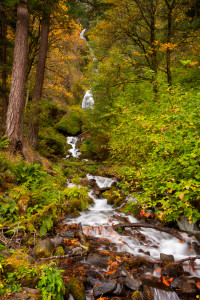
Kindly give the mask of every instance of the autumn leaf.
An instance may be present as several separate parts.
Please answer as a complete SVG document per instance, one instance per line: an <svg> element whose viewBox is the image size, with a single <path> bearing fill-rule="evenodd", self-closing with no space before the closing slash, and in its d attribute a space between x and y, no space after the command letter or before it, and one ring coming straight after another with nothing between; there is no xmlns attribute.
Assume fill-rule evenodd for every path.
<svg viewBox="0 0 200 300"><path fill-rule="evenodd" d="M197 282L196 285L200 290L200 282Z"/></svg>
<svg viewBox="0 0 200 300"><path fill-rule="evenodd" d="M181 199L185 196L184 195L183 193L179 195L180 200Z"/></svg>

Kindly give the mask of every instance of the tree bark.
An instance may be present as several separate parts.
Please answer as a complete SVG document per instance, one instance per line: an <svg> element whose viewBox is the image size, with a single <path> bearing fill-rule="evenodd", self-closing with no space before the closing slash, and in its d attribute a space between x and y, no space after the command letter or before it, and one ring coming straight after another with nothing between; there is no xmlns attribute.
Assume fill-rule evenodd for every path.
<svg viewBox="0 0 200 300"><path fill-rule="evenodd" d="M0 92L2 100L2 122L1 130L2 128L2 132L6 122L6 116L8 103L7 88L7 78L6 65L7 61L6 56L7 49L6 44L6 38L7 28L6 17L4 11L0 11L0 36L1 40L0 51L0 59L1 75L1 79L2 83L1 85Z"/></svg>
<svg viewBox="0 0 200 300"><path fill-rule="evenodd" d="M18 151L22 152L23 140L23 118L24 100L25 86L26 68L27 64L28 42L28 36L29 16L29 12L27 6L27 0L23 0L23 2L19 2L17 10L17 15L16 34L15 41L14 56L12 72L11 89L10 88L9 102L7 114L6 125L6 133L7 137L10 141L10 146L9 148L11 153Z"/></svg>
<svg viewBox="0 0 200 300"><path fill-rule="evenodd" d="M167 26L167 44L168 44L166 52L166 57L167 73L168 85L171 86L172 86L172 81L171 64L171 51L170 47L172 35L172 12L175 7L176 3L176 0L173 0L170 4L170 1L169 0L165 0L166 5L168 9L167 18L168 23Z"/></svg>
<svg viewBox="0 0 200 300"><path fill-rule="evenodd" d="M157 2L155 5L154 0L151 0L150 5L150 19L151 17L150 24L150 34L151 50L152 52L150 56L151 58L151 69L153 72L152 78L152 82L155 100L157 99L158 89L158 85L156 79L157 74L158 70L157 52L156 37L156 10Z"/></svg>
<svg viewBox="0 0 200 300"><path fill-rule="evenodd" d="M42 21L41 38L39 51L39 55L37 64L36 77L35 86L34 86L32 103L31 108L31 116L29 121L28 130L28 138L30 145L35 150L38 146L38 140L39 120L39 116L40 110L39 103L42 95L42 91L44 79L44 76L46 60L48 47L48 39L50 23L50 11L49 11L45 13L44 12ZM46 1L47 6L48 5L48 1Z"/></svg>

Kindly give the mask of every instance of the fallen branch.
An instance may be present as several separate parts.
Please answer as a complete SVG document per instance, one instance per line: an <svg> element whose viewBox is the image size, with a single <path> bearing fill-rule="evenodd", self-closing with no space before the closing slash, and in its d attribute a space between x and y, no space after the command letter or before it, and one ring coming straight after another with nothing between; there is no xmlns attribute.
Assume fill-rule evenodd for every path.
<svg viewBox="0 0 200 300"><path fill-rule="evenodd" d="M121 224L113 225L114 229L122 228L127 227L132 227L137 228L141 227L150 228L163 232L167 233L171 235L172 235L178 239L182 241L184 241L184 238L179 234L175 232L168 228L164 228L157 225L150 224L136 223L124 223L126 224Z"/></svg>
<svg viewBox="0 0 200 300"><path fill-rule="evenodd" d="M80 238L80 240L82 244L86 244L86 240L84 235L81 223L79 223L78 226L78 234Z"/></svg>
<svg viewBox="0 0 200 300"><path fill-rule="evenodd" d="M43 260L43 261L55 259L61 259L70 258L68 257L72 258L76 256L76 251L75 253L63 255L58 256L54 256L45 258L41 258L38 260ZM81 253L80 256L86 255L87 253L86 251L85 253ZM83 247L84 249L87 248L81 245L81 247Z"/></svg>
<svg viewBox="0 0 200 300"><path fill-rule="evenodd" d="M197 257L190 257L183 259L182 259L178 261L176 261L176 264L180 264L180 263L190 260L188 261L192 261L195 260L200 259L200 256L195 256Z"/></svg>
<svg viewBox="0 0 200 300"><path fill-rule="evenodd" d="M68 258L71 256L69 255L62 255L58 256L54 256L45 258L41 258L38 260L43 260L43 261L55 259L61 259Z"/></svg>

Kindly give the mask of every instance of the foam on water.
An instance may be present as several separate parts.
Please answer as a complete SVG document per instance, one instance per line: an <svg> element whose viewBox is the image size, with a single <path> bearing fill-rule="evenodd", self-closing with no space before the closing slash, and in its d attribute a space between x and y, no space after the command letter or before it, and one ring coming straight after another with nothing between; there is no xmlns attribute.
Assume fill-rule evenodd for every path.
<svg viewBox="0 0 200 300"><path fill-rule="evenodd" d="M95 176L88 174L87 175L88 180L95 180L98 187L101 188L110 188L115 181L116 183L116 180L110 178L99 176Z"/></svg>
<svg viewBox="0 0 200 300"><path fill-rule="evenodd" d="M81 153L76 147L77 141L78 143L80 139L78 137L70 136L68 137L67 138L67 143L71 145L72 147L72 149L69 149L69 151L73 157L78 158L79 158L79 157ZM68 157L67 155L66 158Z"/></svg>
<svg viewBox="0 0 200 300"><path fill-rule="evenodd" d="M157 289L153 288L152 289L152 290L154 294L154 299L159 300L179 300L180 298L178 296L175 292L170 292Z"/></svg>
<svg viewBox="0 0 200 300"><path fill-rule="evenodd" d="M84 109L88 109L86 108L92 109L94 105L94 100L91 89L90 89L88 90L87 90L82 101L82 108Z"/></svg>

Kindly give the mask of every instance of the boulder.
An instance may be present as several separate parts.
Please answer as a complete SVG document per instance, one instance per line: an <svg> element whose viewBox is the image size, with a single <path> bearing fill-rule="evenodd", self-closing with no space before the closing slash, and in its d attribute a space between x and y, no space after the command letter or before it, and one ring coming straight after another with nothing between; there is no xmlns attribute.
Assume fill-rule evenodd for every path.
<svg viewBox="0 0 200 300"><path fill-rule="evenodd" d="M124 282L125 286L134 291L135 291L139 290L142 284L141 281L135 278L130 274L129 273L126 277Z"/></svg>
<svg viewBox="0 0 200 300"><path fill-rule="evenodd" d="M74 298L74 300L86 300L86 295L84 286L82 282L80 282L77 278L74 278L70 279L70 280L68 284L70 293L71 293Z"/></svg>
<svg viewBox="0 0 200 300"><path fill-rule="evenodd" d="M94 287L93 292L94 297L106 296L107 295L114 294L112 293L116 290L117 284L114 280L107 280L107 281L102 283L97 286Z"/></svg>
<svg viewBox="0 0 200 300"><path fill-rule="evenodd" d="M36 246L36 257L39 258L44 258L53 256L53 255L55 248L54 244L52 243L50 239L47 238L47 239L40 241Z"/></svg>
<svg viewBox="0 0 200 300"><path fill-rule="evenodd" d="M169 263L173 263L174 261L174 256L173 255L169 255L161 253L160 254L160 258L164 266L168 264Z"/></svg>
<svg viewBox="0 0 200 300"><path fill-rule="evenodd" d="M175 263L171 263L167 264L167 265L163 267L163 275L166 276L175 277L179 277L183 272L183 268L181 264Z"/></svg>

